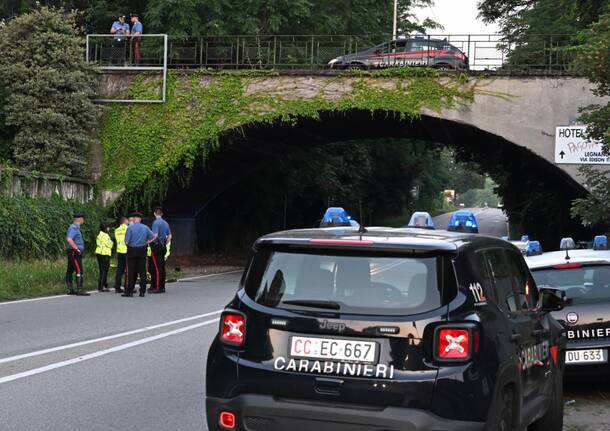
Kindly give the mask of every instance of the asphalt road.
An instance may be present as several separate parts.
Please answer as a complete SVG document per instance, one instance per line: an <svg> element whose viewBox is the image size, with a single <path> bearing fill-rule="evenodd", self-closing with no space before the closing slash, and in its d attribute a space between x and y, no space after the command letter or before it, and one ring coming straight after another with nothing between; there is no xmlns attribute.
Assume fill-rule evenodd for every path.
<svg viewBox="0 0 610 431"><path fill-rule="evenodd" d="M464 210L473 212L479 225L479 233L499 237L508 235L507 219L503 211L496 208L464 208ZM452 213L447 213L434 217L434 222L437 229L445 229L447 227Z"/></svg>
<svg viewBox="0 0 610 431"><path fill-rule="evenodd" d="M146 431L205 431L205 365L208 346L217 332L219 312L235 293L241 273L227 273L169 285L167 294L127 299L113 293L94 294L90 297L61 296L5 303L0 303L0 431L111 431L115 430ZM566 431L589 431L605 429L610 420L610 385L587 385L566 388Z"/></svg>
<svg viewBox="0 0 610 431"><path fill-rule="evenodd" d="M1 431L56 430L129 430L133 431L204 430L204 373L207 348L217 331L219 312L236 291L240 273L231 273L171 284L166 295L148 295L144 298L123 298L113 293L96 293L89 297L64 296L0 304L0 427Z"/></svg>

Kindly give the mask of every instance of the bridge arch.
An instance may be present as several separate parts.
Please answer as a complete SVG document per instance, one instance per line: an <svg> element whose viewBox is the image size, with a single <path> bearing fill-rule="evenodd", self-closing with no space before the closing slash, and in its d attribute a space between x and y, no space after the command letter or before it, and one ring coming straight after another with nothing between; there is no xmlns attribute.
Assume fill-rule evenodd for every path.
<svg viewBox="0 0 610 431"><path fill-rule="evenodd" d="M475 77L463 75L444 75L436 71L401 69L330 76L280 75L276 73L246 72L211 74L207 72L170 74L167 104L152 106L136 105L112 107L101 133L102 150L104 157L103 176L98 185L105 197L122 197L123 205L135 206L156 200L167 191L188 190L172 178L193 176L192 184L197 184L197 175L206 171L197 168L201 163L211 169L227 152L246 151L274 142L296 141L304 145L317 145L356 138L383 136L403 137L443 143L457 148L463 157L476 161L507 190L520 188L531 197L518 202L504 201L512 217L525 222L544 216L563 228L576 229L574 222L569 220L568 201L583 194L575 166L553 164L553 149L555 126L568 124L577 117L579 107L596 101L586 80L567 77L556 78ZM113 99L112 92L149 96L157 84L151 78L102 74L102 96ZM541 189L558 189L555 212L551 214L549 206L532 196ZM541 214L540 208L547 208L547 214ZM562 235L559 228L553 235Z"/></svg>
<svg viewBox="0 0 610 431"><path fill-rule="evenodd" d="M238 248L246 248L255 236L274 230L311 226L326 204L322 199L302 207L308 215L288 211L287 221L282 218L282 202L278 200L275 211L258 220L249 220L251 206L256 204L256 185L259 180L273 179L273 173L264 171L271 165L270 160L298 150L303 146L323 146L331 143L368 139L399 138L422 141L431 146L442 145L452 147L462 160L473 162L480 168L480 173L489 175L498 183L501 196L516 232L526 232L547 244L556 244L567 232L576 236L585 232L578 222L569 217L571 200L586 195L586 190L567 173L538 155L501 137L461 122L425 115L415 119L401 118L398 112L351 110L344 112L322 111L317 119L300 118L289 125L280 121L268 123L253 123L224 133L218 150L208 158L204 165L195 169L188 185L175 180L171 182L163 203L175 216L194 219L205 218L205 227L199 226L200 245L221 250L227 243L239 244ZM301 169L296 163L294 169Z"/></svg>

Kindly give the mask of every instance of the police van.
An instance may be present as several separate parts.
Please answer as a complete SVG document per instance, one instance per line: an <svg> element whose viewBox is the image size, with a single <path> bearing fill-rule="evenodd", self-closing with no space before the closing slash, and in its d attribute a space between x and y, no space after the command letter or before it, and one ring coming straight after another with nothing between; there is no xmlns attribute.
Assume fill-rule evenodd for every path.
<svg viewBox="0 0 610 431"><path fill-rule="evenodd" d="M553 313L554 317L564 326L567 339L566 366L566 375L571 376L589 375L596 377L606 375L610 369L608 365L608 353L610 349L610 254L607 236L597 236L593 242L593 248L585 250L574 249L574 241L569 238L562 240L561 251L545 253L541 255L526 258L538 287L550 287L563 290L566 295L566 305L564 310Z"/></svg>
<svg viewBox="0 0 610 431"><path fill-rule="evenodd" d="M562 384L565 344L562 328L549 313L563 307L563 292L553 289L538 290L520 252L509 243L498 238L417 228L362 228L340 227L289 231L267 235L257 240L236 294L221 315L219 331L209 350L206 375L206 409L209 430L280 431L455 430L528 430L561 431L563 418Z"/></svg>
<svg viewBox="0 0 610 431"><path fill-rule="evenodd" d="M413 66L423 66L437 68L464 70L468 69L468 57L459 49L446 40L431 38L424 36L402 37L373 47L363 51L334 58L327 64L331 68L381 68Z"/></svg>

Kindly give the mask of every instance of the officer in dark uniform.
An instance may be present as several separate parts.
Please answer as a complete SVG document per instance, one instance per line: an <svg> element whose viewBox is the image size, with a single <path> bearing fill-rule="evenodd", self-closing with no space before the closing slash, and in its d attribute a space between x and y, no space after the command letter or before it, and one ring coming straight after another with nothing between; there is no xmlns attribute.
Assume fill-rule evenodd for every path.
<svg viewBox="0 0 610 431"><path fill-rule="evenodd" d="M67 248L67 260L66 283L68 294L82 296L89 296L90 294L83 289L83 269L82 254L85 248L84 240L80 229L84 221L84 215L81 213L75 213L73 222L69 227L66 234ZM76 271L76 289L74 289L73 282L73 275Z"/></svg>
<svg viewBox="0 0 610 431"><path fill-rule="evenodd" d="M165 258L167 250L167 245L172 241L172 234L168 223L163 218L163 209L160 207L155 207L154 212L155 220L152 225L152 231L158 237L151 245L151 251L149 271L151 275L151 286L149 290L150 293L165 293L166 275Z"/></svg>
<svg viewBox="0 0 610 431"><path fill-rule="evenodd" d="M138 212L134 212L130 216L134 221L127 229L125 237L125 243L127 246L127 263L128 285L122 297L132 297L135 289L135 285L138 274L140 277L140 285L139 296L144 298L146 290L146 258L148 245L157 238L148 226L142 224L142 214Z"/></svg>

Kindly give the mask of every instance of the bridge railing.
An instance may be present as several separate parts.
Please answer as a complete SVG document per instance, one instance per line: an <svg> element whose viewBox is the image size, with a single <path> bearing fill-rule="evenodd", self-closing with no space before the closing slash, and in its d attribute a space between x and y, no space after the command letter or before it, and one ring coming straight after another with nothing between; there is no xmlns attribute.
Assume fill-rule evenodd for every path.
<svg viewBox="0 0 610 431"><path fill-rule="evenodd" d="M320 70L328 68L328 62L333 58L356 53L392 40L388 35L221 35L196 37L168 37L167 56L167 67L172 68L260 69ZM508 41L498 34L438 34L419 36L420 40L445 40L465 53L469 61L469 69L513 72L575 72L574 53L570 35L530 35L527 41ZM89 61L107 69L125 67L161 67L164 61L162 42L153 38L143 39L140 49L140 59L135 59L134 43L116 43L116 36L106 35L97 35L89 38L87 50ZM418 51L423 58L430 58L429 48Z"/></svg>

